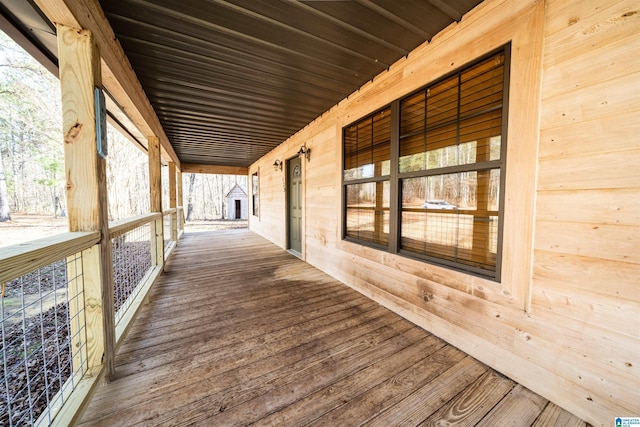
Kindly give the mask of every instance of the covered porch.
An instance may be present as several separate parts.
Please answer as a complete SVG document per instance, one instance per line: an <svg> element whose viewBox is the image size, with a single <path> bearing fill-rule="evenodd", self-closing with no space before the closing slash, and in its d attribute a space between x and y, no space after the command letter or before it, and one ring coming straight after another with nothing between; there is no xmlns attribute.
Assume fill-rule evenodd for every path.
<svg viewBox="0 0 640 427"><path fill-rule="evenodd" d="M262 425L443 425L447 422L463 425L505 425L514 422L520 426L582 426L586 423L438 338L248 230L232 230L220 232L185 233L133 325L116 356L116 372L112 382L99 387L80 421L81 425Z"/></svg>
<svg viewBox="0 0 640 427"><path fill-rule="evenodd" d="M0 424L11 425L307 425L584 425L609 425L615 420L640 416L640 255L639 139L640 11L633 1L508 0L414 1L335 1L22 0L1 3L0 26L60 79L69 233L0 250L0 284L16 294L2 306L5 397L0 399ZM184 235L182 173L243 174L252 182L248 206L250 231ZM148 155L150 212L120 221L108 221L105 128L108 119ZM22 290L34 281L40 286L26 299ZM443 210L429 205L451 197ZM56 334L40 332L51 322Z"/></svg>

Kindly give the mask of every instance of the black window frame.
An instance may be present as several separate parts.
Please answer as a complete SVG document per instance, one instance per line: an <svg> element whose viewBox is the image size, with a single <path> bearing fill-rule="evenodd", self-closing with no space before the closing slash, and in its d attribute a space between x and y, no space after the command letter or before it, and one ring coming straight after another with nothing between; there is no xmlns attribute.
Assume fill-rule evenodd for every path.
<svg viewBox="0 0 640 427"><path fill-rule="evenodd" d="M499 282L501 281L503 234L505 211L505 181L507 165L509 90L511 55L511 44L507 43L499 48L477 58L453 71L390 103L363 117L348 124L342 128L342 168L341 172L342 202L342 240L355 243L432 264ZM503 86L502 90L500 159L482 163L476 162L469 164L444 168L438 171L428 170L413 171L400 173L399 169L400 151L400 108L401 102L440 83L464 72L494 56L504 54ZM436 257L420 254L402 249L400 241L402 226L402 180L408 178L444 175L450 173L486 170L500 169L498 208L497 253L494 271ZM391 129L390 170L388 176L376 176L371 178L345 179L346 162L345 133L347 129L386 109L391 110ZM390 190L388 246L352 237L347 234L347 185L378 181L389 180Z"/></svg>
<svg viewBox="0 0 640 427"><path fill-rule="evenodd" d="M379 175L375 173L375 168L372 176L356 178L345 181L345 173L346 151L343 139L342 150L343 167L342 176L343 183L342 187L343 213L343 239L353 241L362 242L367 245L383 249L388 246L375 242L375 236L370 240L361 240L347 235L347 187L350 185L367 184L372 183L376 184L381 183L388 182L391 188L391 178L392 174L391 170L387 174L383 174L381 170ZM372 134L371 148L373 157L373 152L378 145L373 142L374 137L374 126L373 118L390 109L389 104L379 109L365 117L347 126L343 130L343 136L346 129L350 126L356 125L371 120ZM389 234L387 238L388 242L392 241L391 224L389 225ZM393 162L391 161L393 153L390 153L389 161L391 169L393 168ZM390 145L393 146L393 132L391 132L390 139ZM393 206L390 203L389 210L390 212ZM374 218L377 212L374 207ZM393 129L393 122L390 127ZM393 118L393 113L389 116Z"/></svg>
<svg viewBox="0 0 640 427"><path fill-rule="evenodd" d="M259 174L257 171L252 174L252 180L251 184L252 188L252 216L259 217Z"/></svg>

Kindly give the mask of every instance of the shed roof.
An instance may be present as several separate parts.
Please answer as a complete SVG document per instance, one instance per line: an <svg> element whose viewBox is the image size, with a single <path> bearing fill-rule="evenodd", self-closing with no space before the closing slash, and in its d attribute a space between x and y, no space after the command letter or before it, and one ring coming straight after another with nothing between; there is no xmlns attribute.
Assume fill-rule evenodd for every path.
<svg viewBox="0 0 640 427"><path fill-rule="evenodd" d="M225 195L225 198L227 198L231 196L232 194L238 190L245 196L243 197L247 197L247 193L243 187L236 183L232 189Z"/></svg>

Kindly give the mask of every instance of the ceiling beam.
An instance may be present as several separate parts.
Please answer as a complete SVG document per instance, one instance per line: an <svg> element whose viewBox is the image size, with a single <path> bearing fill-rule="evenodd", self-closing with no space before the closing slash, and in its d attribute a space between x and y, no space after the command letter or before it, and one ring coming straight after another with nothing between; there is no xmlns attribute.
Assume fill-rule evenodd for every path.
<svg viewBox="0 0 640 427"><path fill-rule="evenodd" d="M238 175L248 175L248 167L235 166L213 165L187 164L182 164L181 173L194 173L215 174Z"/></svg>
<svg viewBox="0 0 640 427"><path fill-rule="evenodd" d="M102 60L102 79L104 87L140 131L145 135L158 137L161 143L163 155L166 159L175 163L180 169L180 161L162 127L158 118L133 70L129 61L117 39L97 0L35 0L36 4L52 23L65 25L91 31L98 46Z"/></svg>

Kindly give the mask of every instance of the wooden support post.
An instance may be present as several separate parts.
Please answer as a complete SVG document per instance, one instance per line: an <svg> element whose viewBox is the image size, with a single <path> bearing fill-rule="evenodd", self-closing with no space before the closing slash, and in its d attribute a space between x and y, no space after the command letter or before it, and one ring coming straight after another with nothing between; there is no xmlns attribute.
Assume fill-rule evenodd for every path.
<svg viewBox="0 0 640 427"><path fill-rule="evenodd" d="M183 180L182 173L178 168L177 173L177 201L178 205L182 208L179 213L178 217L179 225L179 230L184 231L184 211L183 206L184 208L183 197Z"/></svg>
<svg viewBox="0 0 640 427"><path fill-rule="evenodd" d="M150 198L150 209L152 213L158 212L162 214L162 187L160 139L152 135L148 140L149 172ZM159 218L151 224L151 246L152 254L155 254L154 265L163 268L164 264L164 235L163 218L161 214Z"/></svg>
<svg viewBox="0 0 640 427"><path fill-rule="evenodd" d="M74 371L81 371L80 360L85 357L86 376L93 377L98 375L105 363L107 381L112 377L115 367L115 338L112 257L108 225L108 207L106 181L106 161L98 156L96 145L96 115L94 97L94 87L101 88L101 59L91 32L62 25L57 25L59 68L62 103L67 206L70 231L101 231L101 243L82 252L82 264L70 270L82 270L83 289L77 290L77 280L73 279L73 271L69 272L69 300L76 300L70 306L70 311L81 310L70 314L72 319L85 319L85 332L78 331L82 326L78 320L72 322L73 350L87 354L73 354ZM77 293L82 292L83 298Z"/></svg>
<svg viewBox="0 0 640 427"><path fill-rule="evenodd" d="M168 166L169 184L169 201L171 209L177 208L177 202L176 195L177 191L176 186L176 166L174 162L169 162ZM177 242L178 238L178 216L177 210L171 214L171 237L174 242Z"/></svg>

